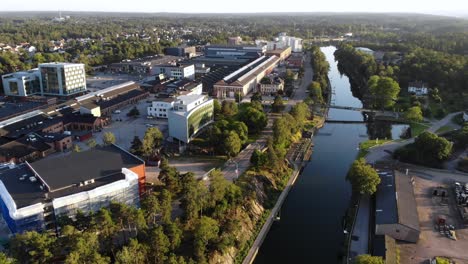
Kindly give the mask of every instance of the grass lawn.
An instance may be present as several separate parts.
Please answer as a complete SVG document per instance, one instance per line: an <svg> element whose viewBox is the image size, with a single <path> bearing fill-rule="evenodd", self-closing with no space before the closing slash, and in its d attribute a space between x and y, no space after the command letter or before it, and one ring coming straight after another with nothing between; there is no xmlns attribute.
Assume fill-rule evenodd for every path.
<svg viewBox="0 0 468 264"><path fill-rule="evenodd" d="M440 134L454 130L455 128L449 125L446 125L441 127L435 132L438 134Z"/></svg>
<svg viewBox="0 0 468 264"><path fill-rule="evenodd" d="M373 147L381 145L388 142L393 141L391 140L366 140L368 141L361 142L359 146L359 149L358 158L362 158L366 156L369 152L369 149Z"/></svg>
<svg viewBox="0 0 468 264"><path fill-rule="evenodd" d="M411 133L412 137L416 137L417 136L426 130L426 129L430 127L431 126L419 123L413 123L415 122L411 123L410 122Z"/></svg>

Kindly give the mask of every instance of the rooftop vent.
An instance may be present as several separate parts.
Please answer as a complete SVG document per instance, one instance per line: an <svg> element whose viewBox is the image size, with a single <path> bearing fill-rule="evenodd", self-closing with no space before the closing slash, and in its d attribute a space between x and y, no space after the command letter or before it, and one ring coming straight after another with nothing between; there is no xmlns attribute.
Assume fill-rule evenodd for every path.
<svg viewBox="0 0 468 264"><path fill-rule="evenodd" d="M32 176L30 177L29 178L30 182L35 183L33 182L37 182L37 181L36 177Z"/></svg>

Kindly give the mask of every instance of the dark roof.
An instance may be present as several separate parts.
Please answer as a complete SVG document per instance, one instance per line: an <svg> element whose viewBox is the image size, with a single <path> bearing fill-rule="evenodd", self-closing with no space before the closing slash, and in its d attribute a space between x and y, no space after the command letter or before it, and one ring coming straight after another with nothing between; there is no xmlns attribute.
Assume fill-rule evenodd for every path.
<svg viewBox="0 0 468 264"><path fill-rule="evenodd" d="M125 178L125 175L120 172L114 173L107 176L96 179L94 182L83 186L76 184L66 188L52 192L48 192L46 188L41 188L42 183L38 180L32 182L28 179L36 175L27 164L22 164L10 169L8 168L0 169L0 179L13 199L18 209L42 202L45 202L51 199L63 197L77 193L91 190L96 188ZM19 180L21 176L25 176L23 180Z"/></svg>
<svg viewBox="0 0 468 264"><path fill-rule="evenodd" d="M75 185L81 182L93 179L95 180L121 172L121 168L131 168L145 163L143 161L116 146L115 145L103 147L97 147L87 151L81 152L74 152L51 158L47 158L31 163L31 167L35 170L50 188L50 192Z"/></svg>
<svg viewBox="0 0 468 264"><path fill-rule="evenodd" d="M379 256L384 258L385 259L386 254L386 250L385 235L375 235L373 241L373 247L372 256Z"/></svg>
<svg viewBox="0 0 468 264"><path fill-rule="evenodd" d="M83 114L85 115L77 114L68 114L63 117L64 123L64 124L73 123L81 123L94 124L99 118L100 117L96 117L90 114Z"/></svg>
<svg viewBox="0 0 468 264"><path fill-rule="evenodd" d="M37 133L40 137L42 141L46 142L51 143L64 139L68 137L72 137L69 135L64 134L60 133Z"/></svg>
<svg viewBox="0 0 468 264"><path fill-rule="evenodd" d="M0 128L0 136L4 136L10 138L18 138L23 136L32 132L36 132L40 131L45 128L49 127L53 125L61 122L62 119L49 117L45 114L41 114L28 118L22 120Z"/></svg>
<svg viewBox="0 0 468 264"><path fill-rule="evenodd" d="M379 171L381 182L377 188L376 199L376 225L387 224L394 224L399 223L415 230L420 230L419 221L413 187L410 177L397 171L389 170Z"/></svg>
<svg viewBox="0 0 468 264"><path fill-rule="evenodd" d="M134 90L130 91L127 93L118 95L118 96L112 99L105 101L101 101L97 103L101 108L101 110L108 108L125 101L148 93L148 92L138 89L139 90Z"/></svg>
<svg viewBox="0 0 468 264"><path fill-rule="evenodd" d="M8 159L15 158L21 158L29 155L37 151L39 152L43 152L51 149L52 147L45 143L42 138L41 138L36 135L32 135L32 139L30 136L25 136L16 140L10 142L1 146L0 147L0 154Z"/></svg>
<svg viewBox="0 0 468 264"><path fill-rule="evenodd" d="M0 107L0 121L3 120L26 113L27 112L47 106L47 104L43 102L33 102L23 101L21 102L1 102Z"/></svg>
<svg viewBox="0 0 468 264"><path fill-rule="evenodd" d="M17 209L38 203L44 200L46 191L40 189L40 185L37 181L32 183L28 178L34 176L34 173L24 164L11 169L5 169L0 172L0 179L3 183L15 202ZM24 175L27 175L23 181L18 179Z"/></svg>

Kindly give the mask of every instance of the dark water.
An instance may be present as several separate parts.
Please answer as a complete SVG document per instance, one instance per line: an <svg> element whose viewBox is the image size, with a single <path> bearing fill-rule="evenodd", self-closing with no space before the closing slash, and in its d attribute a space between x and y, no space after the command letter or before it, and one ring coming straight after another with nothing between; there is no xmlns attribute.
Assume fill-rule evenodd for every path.
<svg viewBox="0 0 468 264"><path fill-rule="evenodd" d="M351 189L345 178L350 165L355 159L358 152L359 143L368 139L370 134L370 138L398 138L401 132L405 126L394 126L385 123L372 125L358 124L326 124L314 137L314 152L312 158L290 192L283 206L281 213L281 220L273 225L257 255L255 264L270 263L307 263L330 264L338 263L343 238L342 219L349 204ZM352 95L348 78L339 74L333 54L335 47L326 47L321 49L325 54L330 64L329 78L335 91L333 97L334 105L358 107L362 106L361 102ZM363 120L362 113L348 110L330 109L329 117L344 120Z"/></svg>

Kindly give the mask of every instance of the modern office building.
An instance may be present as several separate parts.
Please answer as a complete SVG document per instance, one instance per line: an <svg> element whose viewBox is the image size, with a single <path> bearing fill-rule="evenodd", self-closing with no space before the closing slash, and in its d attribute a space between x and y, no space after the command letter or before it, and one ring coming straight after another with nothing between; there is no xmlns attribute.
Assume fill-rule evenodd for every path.
<svg viewBox="0 0 468 264"><path fill-rule="evenodd" d="M278 57L274 56L269 57L263 56L250 63L225 77L221 80L216 83L213 87L213 95L219 98L234 97L238 93L244 96L252 91L256 90L257 84L259 84L261 79L272 71L278 64L280 60Z"/></svg>
<svg viewBox="0 0 468 264"><path fill-rule="evenodd" d="M10 96L27 96L41 93L40 77L40 73L38 69L34 69L32 70L19 72L3 75L2 79L4 90L5 95Z"/></svg>
<svg viewBox="0 0 468 264"><path fill-rule="evenodd" d="M67 96L78 94L86 91L86 76L84 64L64 63L45 63L39 65L39 69L41 77L41 91L42 95Z"/></svg>
<svg viewBox="0 0 468 264"><path fill-rule="evenodd" d="M144 184L144 162L117 146L113 145L105 147L99 147L88 151L77 153L72 152L64 156L60 156L31 163L16 165L7 164L0 168L0 198L1 214L12 232L16 233L31 230L56 230L56 219L61 216L66 216L74 218L78 211L85 213L94 212L109 205L111 201L119 202L132 206L139 206L142 189L141 185Z"/></svg>
<svg viewBox="0 0 468 264"><path fill-rule="evenodd" d="M179 96L173 104L173 109L168 112L169 136L185 143L189 143L194 135L201 129L213 121L214 100L204 95L185 95L183 96Z"/></svg>
<svg viewBox="0 0 468 264"><path fill-rule="evenodd" d="M183 65L177 64L171 65L173 64L168 64L170 65L155 65L151 70L151 75L156 75L163 74L168 78L182 79L184 78L192 80L196 79L195 78L195 68L194 64Z"/></svg>

